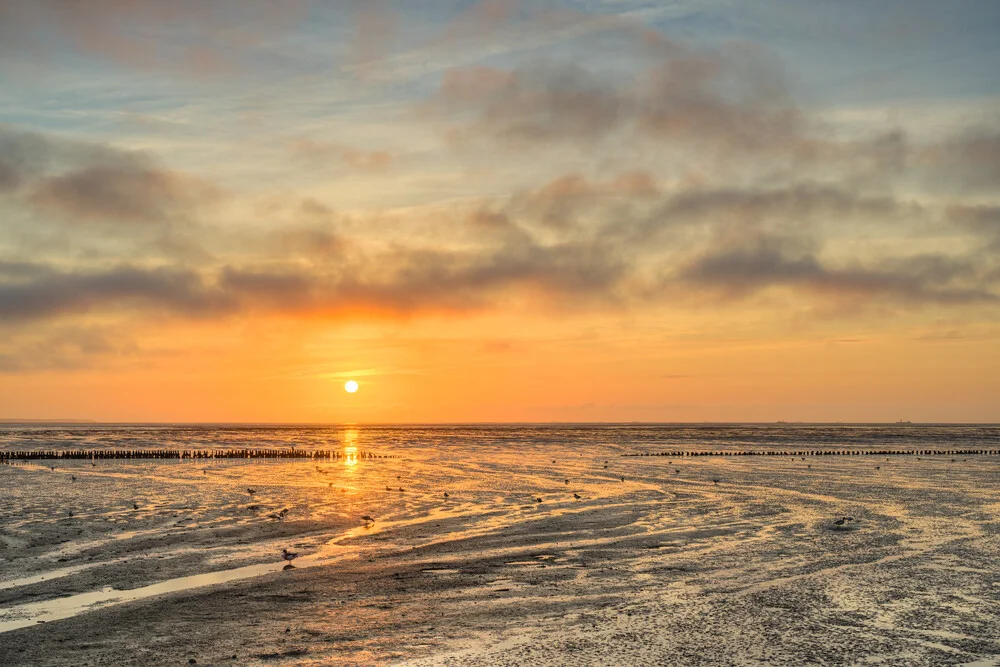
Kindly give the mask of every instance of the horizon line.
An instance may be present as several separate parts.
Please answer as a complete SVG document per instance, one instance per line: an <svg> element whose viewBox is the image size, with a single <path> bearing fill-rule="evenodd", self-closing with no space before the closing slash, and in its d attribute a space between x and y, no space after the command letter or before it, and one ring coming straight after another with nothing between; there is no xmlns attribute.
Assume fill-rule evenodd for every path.
<svg viewBox="0 0 1000 667"><path fill-rule="evenodd" d="M223 421L125 421L81 419L20 419L0 418L0 425L32 424L37 425L120 426L294 426L356 427L413 426L637 426L683 426L710 425L727 426L752 425L779 426L783 425L840 426L1000 426L1000 422L970 421L936 421L924 422L905 420L892 422L872 421L813 421L791 420L759 421L650 421L640 420L618 421L479 421L377 422Z"/></svg>

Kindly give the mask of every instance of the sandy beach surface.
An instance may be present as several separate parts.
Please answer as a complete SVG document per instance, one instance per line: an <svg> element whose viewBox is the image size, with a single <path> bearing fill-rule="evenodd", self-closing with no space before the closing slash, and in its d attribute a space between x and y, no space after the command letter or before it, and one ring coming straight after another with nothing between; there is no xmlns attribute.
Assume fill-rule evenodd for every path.
<svg viewBox="0 0 1000 667"><path fill-rule="evenodd" d="M148 461L40 461L0 465L0 665L415 665L1000 665L1000 456L622 457L624 453L681 447L676 436L634 438L607 430L575 434L426 432L396 435L341 428L320 438L314 433L280 437L399 455L395 459ZM780 446L819 446L815 433ZM290 570L280 558L282 547L300 553ZM849 434L821 446L860 446ZM70 440L96 439L82 426ZM921 443L894 437L897 448Z"/></svg>

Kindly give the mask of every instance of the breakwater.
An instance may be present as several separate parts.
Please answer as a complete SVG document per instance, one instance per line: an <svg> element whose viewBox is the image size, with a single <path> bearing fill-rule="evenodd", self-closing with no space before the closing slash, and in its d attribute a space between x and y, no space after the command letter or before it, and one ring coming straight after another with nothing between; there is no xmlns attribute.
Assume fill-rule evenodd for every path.
<svg viewBox="0 0 1000 667"><path fill-rule="evenodd" d="M628 457L660 457L664 456L681 457L714 456L772 456L795 457L818 456L870 456L921 455L930 456L941 455L945 456L970 455L1000 455L1000 449L923 449L901 450L865 449L822 449L820 450L695 450L691 451L679 450L660 452L626 453L621 456Z"/></svg>
<svg viewBox="0 0 1000 667"><path fill-rule="evenodd" d="M289 448L188 449L187 449L66 449L0 450L0 461L26 460L63 459L69 460L80 459L92 460L101 459L302 459L325 460L363 460L400 458L394 455L378 454L365 451L325 450L300 450Z"/></svg>

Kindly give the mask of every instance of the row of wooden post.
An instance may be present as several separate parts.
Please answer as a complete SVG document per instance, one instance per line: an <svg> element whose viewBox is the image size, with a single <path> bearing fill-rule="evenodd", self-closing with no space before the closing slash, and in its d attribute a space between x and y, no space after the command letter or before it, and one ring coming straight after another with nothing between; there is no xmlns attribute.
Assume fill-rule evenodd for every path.
<svg viewBox="0 0 1000 667"><path fill-rule="evenodd" d="M192 449L188 450L168 449L92 449L26 450L18 451L0 450L0 461L55 459L239 459L298 459L333 460L351 458L360 460L397 458L396 456L372 453L363 451L347 452L342 449L332 450L302 450L287 448L247 448L243 449Z"/></svg>

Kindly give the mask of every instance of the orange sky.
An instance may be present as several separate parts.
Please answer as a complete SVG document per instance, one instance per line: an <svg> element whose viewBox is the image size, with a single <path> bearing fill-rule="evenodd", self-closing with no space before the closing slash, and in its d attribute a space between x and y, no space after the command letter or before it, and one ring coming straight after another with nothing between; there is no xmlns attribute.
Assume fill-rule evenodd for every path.
<svg viewBox="0 0 1000 667"><path fill-rule="evenodd" d="M1000 421L1000 107L991 8L960 3L950 12L928 2L859 6L683 3L467 0L415 3L298 0L279 16L263 1L176 4L95 0L86 14L55 0L0 7L0 418L72 418L119 421L373 422L564 421ZM947 49L957 34L964 40L960 59ZM361 383L356 395L342 390L348 378Z"/></svg>

